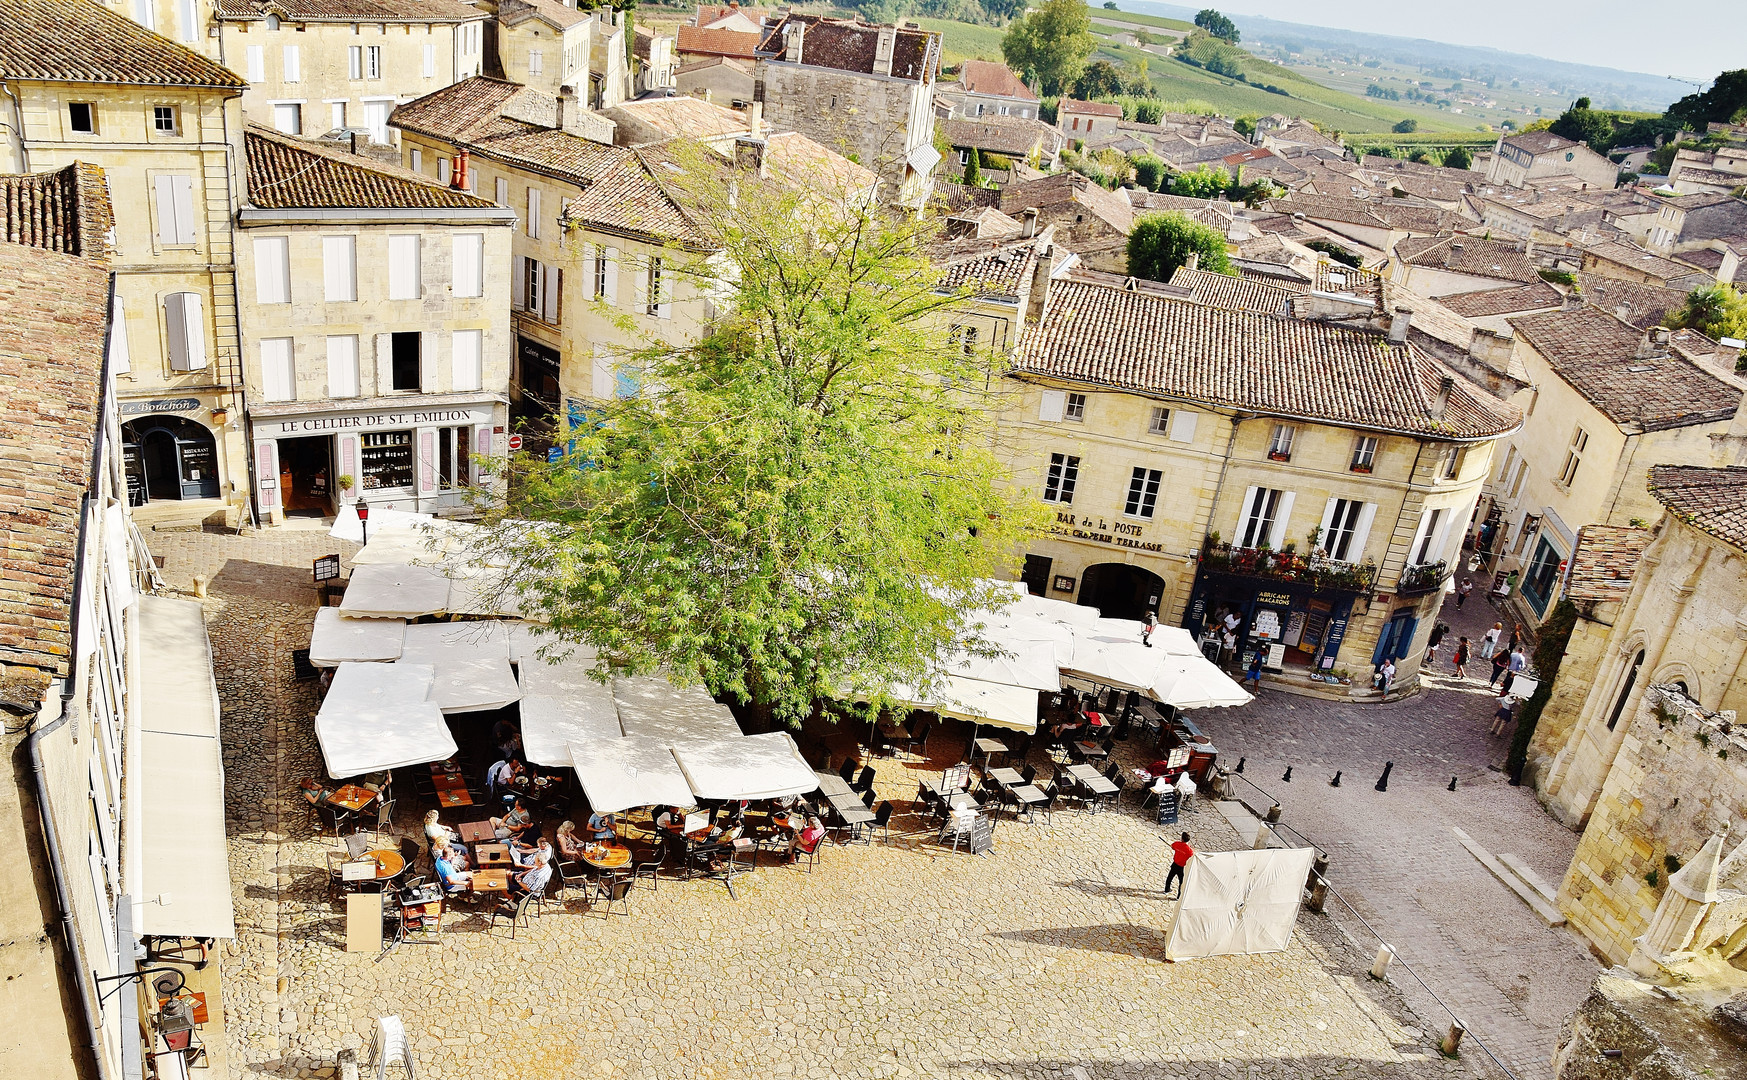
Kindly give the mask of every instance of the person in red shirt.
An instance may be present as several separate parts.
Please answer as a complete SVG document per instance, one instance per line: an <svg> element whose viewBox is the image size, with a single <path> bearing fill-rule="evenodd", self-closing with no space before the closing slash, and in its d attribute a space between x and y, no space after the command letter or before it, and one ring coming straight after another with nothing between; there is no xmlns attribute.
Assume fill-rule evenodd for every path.
<svg viewBox="0 0 1747 1080"><path fill-rule="evenodd" d="M1173 864L1168 874L1164 890L1169 894L1174 884L1180 883L1184 876L1186 864L1195 853L1189 843L1190 835L1185 831L1181 836L1181 840L1171 844L1173 855Z"/></svg>

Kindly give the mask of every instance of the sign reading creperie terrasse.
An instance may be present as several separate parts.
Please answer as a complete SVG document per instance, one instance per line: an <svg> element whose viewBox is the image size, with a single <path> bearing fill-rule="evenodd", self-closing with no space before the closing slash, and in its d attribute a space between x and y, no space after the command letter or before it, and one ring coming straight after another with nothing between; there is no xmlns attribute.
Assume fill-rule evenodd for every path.
<svg viewBox="0 0 1747 1080"><path fill-rule="evenodd" d="M1150 552L1163 552L1162 544L1149 542L1140 539L1144 534L1144 527L1133 523L1120 521L1111 524L1100 518L1078 517L1070 512L1057 511L1056 524L1051 526L1051 532L1056 535Z"/></svg>
<svg viewBox="0 0 1747 1080"><path fill-rule="evenodd" d="M271 435L290 435L302 432L313 432L384 428L404 428L447 423L470 422L475 419L473 411L465 408L451 409L419 410L371 414L288 419L257 424L257 431Z"/></svg>

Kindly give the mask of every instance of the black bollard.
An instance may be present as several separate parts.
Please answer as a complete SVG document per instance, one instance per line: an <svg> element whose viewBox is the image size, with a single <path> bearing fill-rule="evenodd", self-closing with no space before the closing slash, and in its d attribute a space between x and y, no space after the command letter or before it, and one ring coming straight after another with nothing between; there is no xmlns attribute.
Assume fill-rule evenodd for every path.
<svg viewBox="0 0 1747 1080"><path fill-rule="evenodd" d="M1290 783L1292 778L1292 767L1288 766L1282 778L1282 782Z"/></svg>
<svg viewBox="0 0 1747 1080"><path fill-rule="evenodd" d="M1330 782L1330 787L1339 787L1341 779L1342 772L1338 770Z"/></svg>
<svg viewBox="0 0 1747 1080"><path fill-rule="evenodd" d="M1242 774L1244 771L1244 766L1247 759L1240 756L1240 759L1236 766L1232 771L1238 774Z"/></svg>
<svg viewBox="0 0 1747 1080"><path fill-rule="evenodd" d="M1389 777L1393 767L1393 761L1388 761L1385 765L1383 772L1374 787L1376 791L1383 792L1387 791Z"/></svg>
<svg viewBox="0 0 1747 1080"><path fill-rule="evenodd" d="M1457 777L1453 775L1447 790L1454 792L1457 788Z"/></svg>

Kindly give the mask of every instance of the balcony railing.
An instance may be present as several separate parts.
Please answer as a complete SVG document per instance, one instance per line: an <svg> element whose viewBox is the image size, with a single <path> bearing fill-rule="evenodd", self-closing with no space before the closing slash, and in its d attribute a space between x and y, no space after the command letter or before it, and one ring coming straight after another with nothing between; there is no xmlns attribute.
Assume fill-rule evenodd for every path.
<svg viewBox="0 0 1747 1080"><path fill-rule="evenodd" d="M1401 573L1396 592L1402 596L1422 594L1430 592L1442 586L1449 572L1448 564L1441 560L1436 562L1407 567Z"/></svg>
<svg viewBox="0 0 1747 1080"><path fill-rule="evenodd" d="M1319 589L1331 589L1355 592L1369 592L1374 584L1377 570L1372 563L1360 564L1336 560L1319 555L1307 555L1264 548L1242 548L1223 543L1207 543L1202 554L1201 565L1209 571L1285 581L1303 582Z"/></svg>

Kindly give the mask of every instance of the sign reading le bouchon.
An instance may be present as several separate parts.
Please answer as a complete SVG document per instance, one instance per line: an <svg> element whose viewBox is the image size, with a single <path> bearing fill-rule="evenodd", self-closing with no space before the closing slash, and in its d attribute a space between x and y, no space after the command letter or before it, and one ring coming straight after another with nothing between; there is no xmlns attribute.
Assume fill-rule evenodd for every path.
<svg viewBox="0 0 1747 1080"><path fill-rule="evenodd" d="M1140 539L1144 534L1143 527L1134 523L1118 521L1112 524L1100 518L1078 517L1070 512L1057 511L1055 524L1051 526L1051 532L1056 535L1145 551L1162 552L1162 544L1146 542Z"/></svg>

